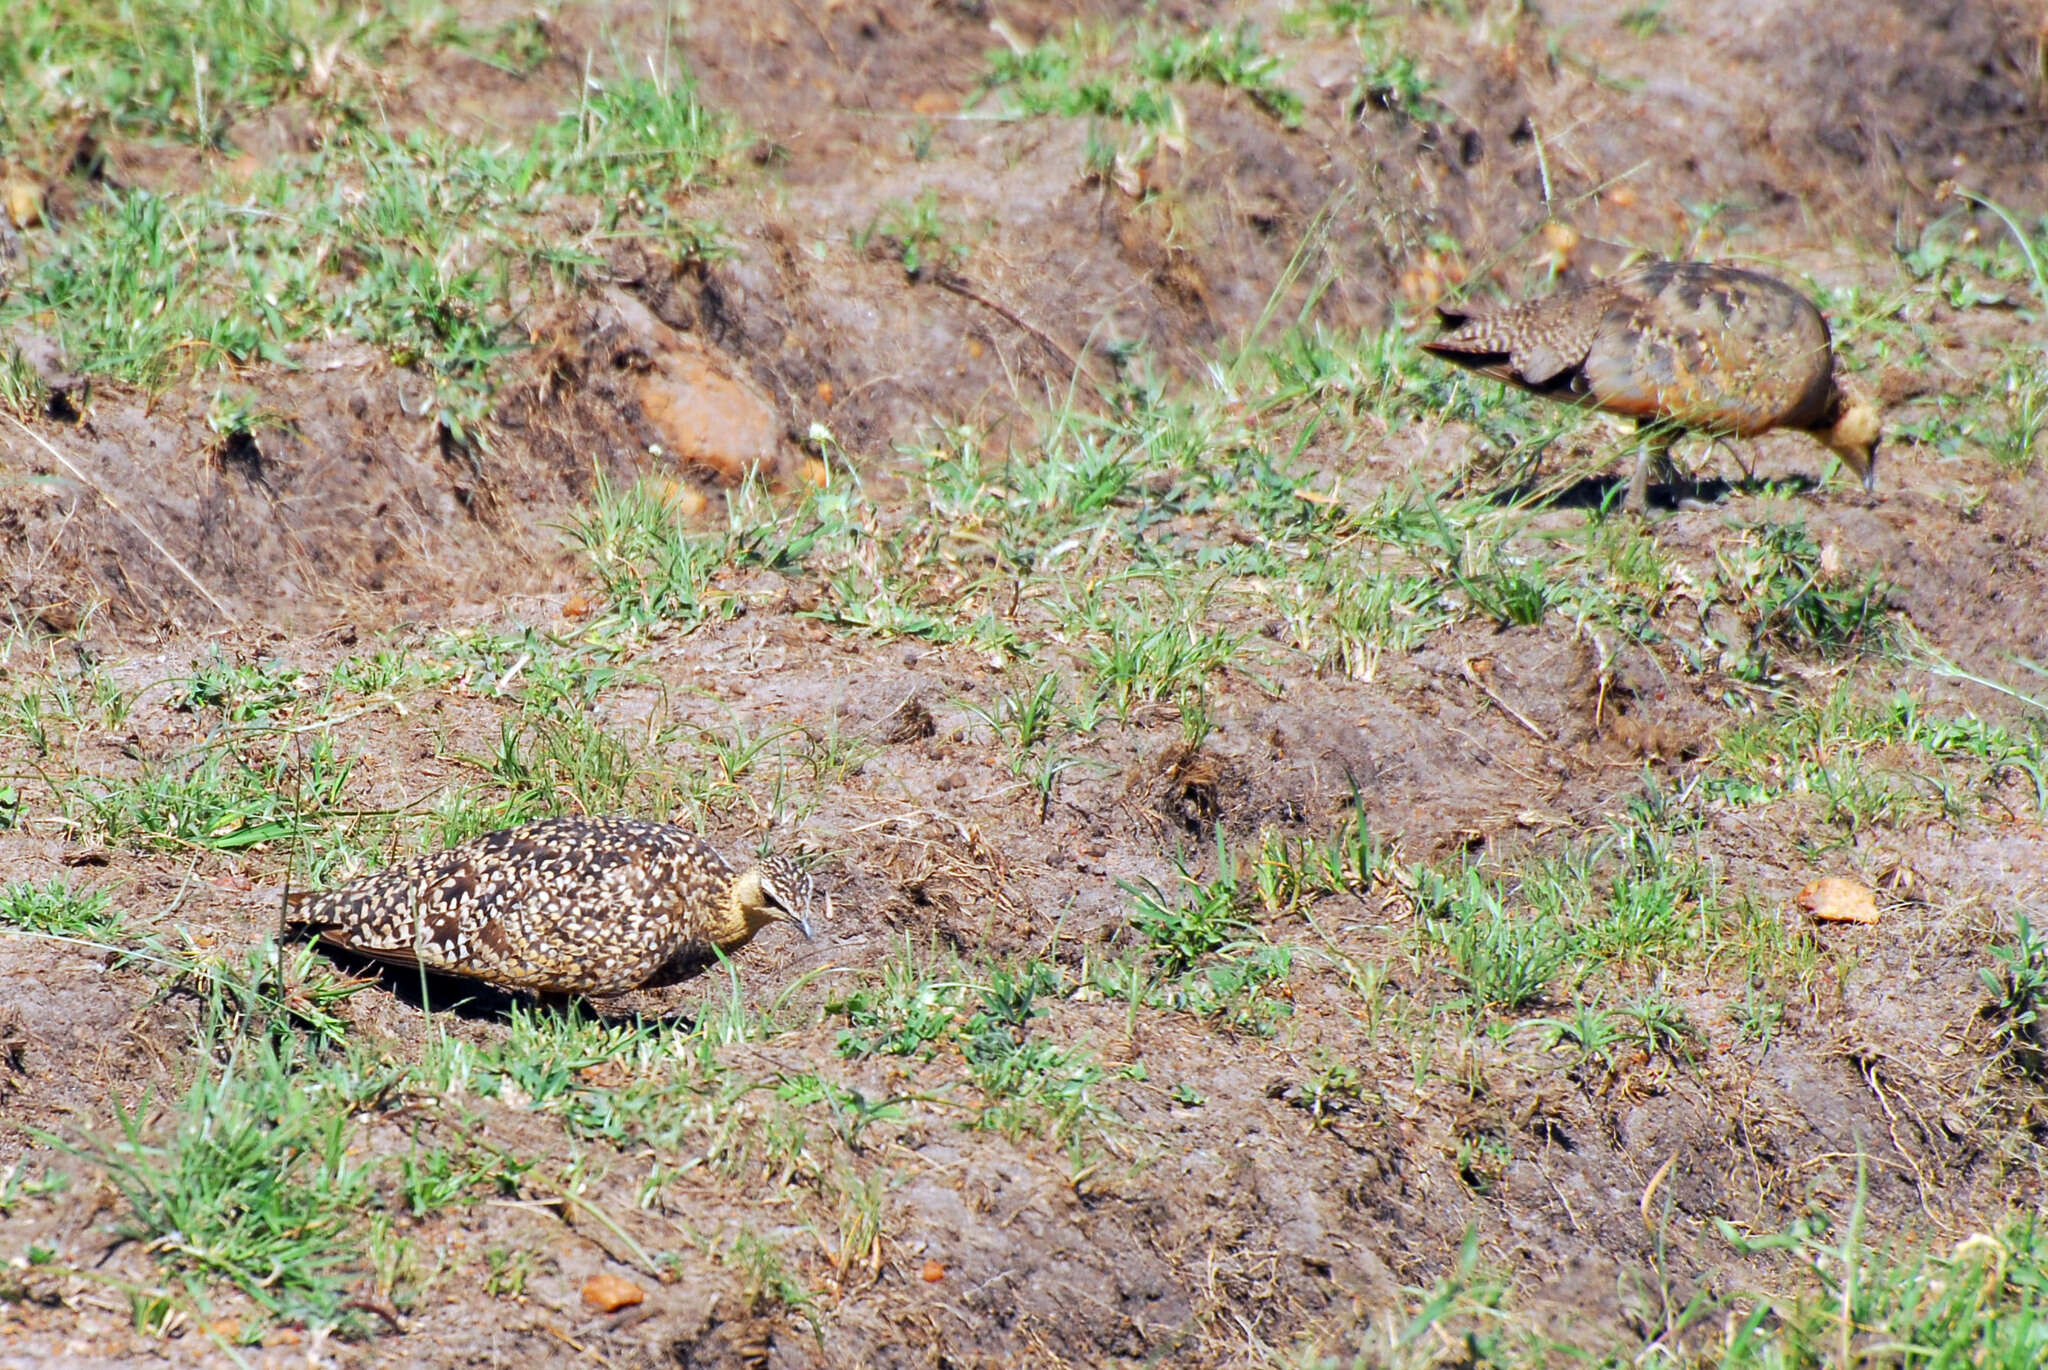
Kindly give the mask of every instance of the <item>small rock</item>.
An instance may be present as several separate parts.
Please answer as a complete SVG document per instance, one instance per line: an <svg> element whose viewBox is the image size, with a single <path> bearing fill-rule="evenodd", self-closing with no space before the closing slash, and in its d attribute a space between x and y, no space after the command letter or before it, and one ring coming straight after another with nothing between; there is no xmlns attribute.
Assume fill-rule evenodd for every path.
<svg viewBox="0 0 2048 1370"><path fill-rule="evenodd" d="M582 1286L582 1298L585 1306L594 1312L607 1314L643 1303L646 1297L644 1291L632 1281L607 1272L601 1272L591 1276Z"/></svg>
<svg viewBox="0 0 2048 1370"><path fill-rule="evenodd" d="M25 230L35 227L44 221L43 190L39 185L23 176L16 175L8 178L0 189L0 198L4 198L5 212L16 228Z"/></svg>
<svg viewBox="0 0 2048 1370"><path fill-rule="evenodd" d="M735 486L755 472L772 483L787 473L783 465L783 424L773 401L731 358L662 322L644 303L624 291L608 291L599 319L618 339L615 361L630 365L642 417L660 440L661 453L683 466Z"/></svg>
<svg viewBox="0 0 2048 1370"><path fill-rule="evenodd" d="M1797 896L1797 903L1817 921L1874 924L1880 919L1872 890L1859 883L1843 878L1830 876L1817 879L1803 888Z"/></svg>
<svg viewBox="0 0 2048 1370"><path fill-rule="evenodd" d="M673 513L686 518L693 518L705 512L709 503L707 496L695 487L678 481L666 480L658 484L665 503Z"/></svg>
<svg viewBox="0 0 2048 1370"><path fill-rule="evenodd" d="M1569 224L1554 220L1543 226L1540 234L1545 250L1539 259L1555 276L1569 270L1575 261L1581 240L1578 230Z"/></svg>

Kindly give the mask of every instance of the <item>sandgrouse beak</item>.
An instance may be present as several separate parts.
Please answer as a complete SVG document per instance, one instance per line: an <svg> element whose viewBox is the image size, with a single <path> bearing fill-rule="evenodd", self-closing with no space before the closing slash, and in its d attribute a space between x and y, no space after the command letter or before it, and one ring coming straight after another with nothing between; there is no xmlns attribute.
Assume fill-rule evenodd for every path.
<svg viewBox="0 0 2048 1370"><path fill-rule="evenodd" d="M815 933L814 925L809 915L810 901L806 899L801 908L793 907L784 907L783 912L784 919L793 924L806 940L813 940ZM830 892L826 895L825 918L830 921L832 910Z"/></svg>
<svg viewBox="0 0 2048 1370"><path fill-rule="evenodd" d="M786 866L762 873L760 891L770 915L795 926L806 940L812 940L816 932L811 917L816 895L816 887L808 874ZM830 893L826 897L825 916L829 922L831 915Z"/></svg>

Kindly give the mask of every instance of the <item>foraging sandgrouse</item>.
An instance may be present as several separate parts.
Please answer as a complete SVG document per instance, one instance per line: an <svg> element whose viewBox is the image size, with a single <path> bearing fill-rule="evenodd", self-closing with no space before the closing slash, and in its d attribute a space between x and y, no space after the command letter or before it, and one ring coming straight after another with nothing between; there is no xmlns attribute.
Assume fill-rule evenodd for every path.
<svg viewBox="0 0 2048 1370"><path fill-rule="evenodd" d="M1634 267L1596 284L1502 307L1437 306L1446 331L1422 347L1459 365L1540 395L1636 418L1648 441L1629 485L1625 508L1645 511L1651 463L1670 479L1669 447L1681 430L1748 438L1778 427L1809 431L1875 489L1875 455L1881 427L1876 409L1844 386L1823 315L1803 294L1776 279L1743 269L1703 263L1661 262Z"/></svg>
<svg viewBox="0 0 2048 1370"><path fill-rule="evenodd" d="M813 888L810 877L785 857L771 856L738 873L706 842L677 825L620 818L555 818L487 834L465 844L369 874L332 891L294 896L290 925L328 945L393 963L474 978L509 988L555 993L609 994L643 986L687 947L708 945L733 951L775 919L791 921L808 939Z"/></svg>

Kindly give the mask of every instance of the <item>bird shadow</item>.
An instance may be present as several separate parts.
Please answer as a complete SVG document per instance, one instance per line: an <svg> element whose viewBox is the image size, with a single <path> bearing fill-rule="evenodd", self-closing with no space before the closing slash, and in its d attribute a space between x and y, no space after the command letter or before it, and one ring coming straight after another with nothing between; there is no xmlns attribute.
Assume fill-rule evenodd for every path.
<svg viewBox="0 0 2048 1370"><path fill-rule="evenodd" d="M1722 503L1735 495L1769 494L1796 498L1818 488L1818 480L1805 474L1773 477L1711 478L1652 484L1647 487L1647 501L1652 507L1670 511ZM1551 508L1620 511L1628 482L1624 477L1605 475L1579 478L1555 489L1546 482L1529 480L1502 487L1488 497L1495 504L1539 503Z"/></svg>
<svg viewBox="0 0 2048 1370"><path fill-rule="evenodd" d="M604 1027L674 1026L687 1030L695 1027L695 1015L681 1010L652 1016L637 1009L623 1012L606 1009L601 998L565 993L547 993L507 989L471 979L395 964L332 947L320 948L338 970L355 979L376 984L402 1003L425 1014L448 1014L464 1021L506 1024L519 1012L564 1017L580 1016ZM697 960L686 953L638 989L643 990L672 986L694 978L716 962L708 955Z"/></svg>

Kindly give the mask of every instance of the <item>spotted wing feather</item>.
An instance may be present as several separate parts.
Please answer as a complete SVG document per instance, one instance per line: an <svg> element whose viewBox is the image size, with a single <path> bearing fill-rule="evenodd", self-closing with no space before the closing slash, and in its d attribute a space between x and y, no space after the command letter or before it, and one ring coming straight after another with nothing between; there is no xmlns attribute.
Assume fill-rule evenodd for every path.
<svg viewBox="0 0 2048 1370"><path fill-rule="evenodd" d="M1583 363L1613 298L1613 291L1601 286L1561 292L1545 298L1489 309L1439 307L1439 313L1448 331L1423 345L1424 349L1487 375L1540 393L1570 385L1571 373Z"/></svg>
<svg viewBox="0 0 2048 1370"><path fill-rule="evenodd" d="M300 903L295 922L331 945L395 963L472 976L498 985L562 992L609 992L639 985L698 935L695 914L709 904L730 874L721 856L693 835L672 825L617 819L556 819L489 834L460 846L387 869Z"/></svg>

